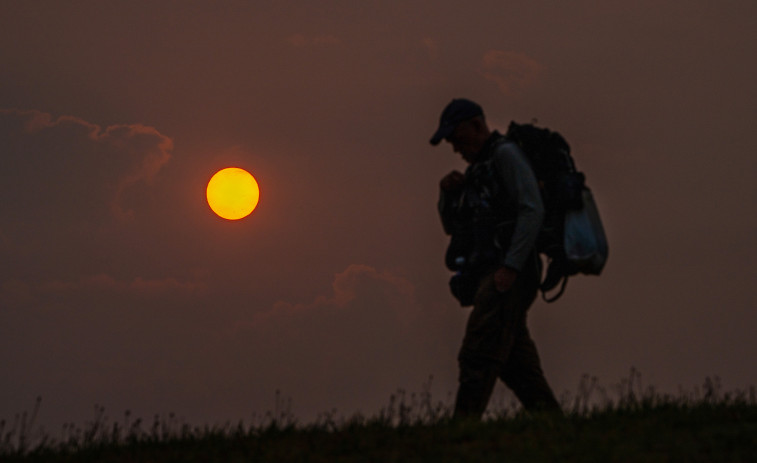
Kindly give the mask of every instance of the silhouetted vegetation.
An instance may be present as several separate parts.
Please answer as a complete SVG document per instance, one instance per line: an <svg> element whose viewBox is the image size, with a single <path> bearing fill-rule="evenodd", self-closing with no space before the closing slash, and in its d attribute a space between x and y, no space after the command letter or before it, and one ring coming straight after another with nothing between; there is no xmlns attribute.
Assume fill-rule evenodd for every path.
<svg viewBox="0 0 757 463"><path fill-rule="evenodd" d="M155 462L190 461L214 462L259 461L283 462L288 461L336 462L359 461L422 461L449 462L472 461L701 461L757 461L757 399L755 389L723 393L718 378L707 378L701 388L674 396L658 393L651 387L642 387L640 373L631 369L631 374L609 391L599 385L595 377L583 377L575 394L564 393L562 400L564 415L526 413L516 406L501 405L488 413L483 422L451 420L450 406L441 402L434 403L427 387L419 395L399 391L391 397L388 405L374 417L338 417L335 412L323 413L314 423L300 424L291 413L287 402L277 393L275 410L264 415L254 425L241 423L199 427L180 422L175 415L157 416L148 424L125 413L122 422L109 422L102 407L96 407L94 419L81 427L66 425L59 440L35 429L34 420L40 405L39 399L32 412L19 415L12 423L0 421L0 460L11 462L79 461L118 462L148 461Z"/></svg>

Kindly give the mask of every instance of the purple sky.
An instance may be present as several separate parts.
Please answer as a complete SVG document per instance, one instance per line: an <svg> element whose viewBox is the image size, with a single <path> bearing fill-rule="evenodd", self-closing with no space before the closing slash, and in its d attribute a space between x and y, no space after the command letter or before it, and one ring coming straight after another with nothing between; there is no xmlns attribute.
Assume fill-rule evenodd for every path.
<svg viewBox="0 0 757 463"><path fill-rule="evenodd" d="M0 419L32 408L37 394L43 398L39 421L56 430L61 422L91 420L93 404L102 404L111 417L174 412L194 425L246 419L274 408L276 390L292 400L292 412L304 422L335 407L343 415L376 413L398 388L419 392L432 374L434 398L446 401L456 388L456 357L467 313L449 294L443 256L447 241L435 211L438 180L450 170L466 167L448 147L427 144L445 104L456 96L479 101L493 128L505 129L509 120L534 120L564 134L598 201L610 243L610 259L601 277L574 277L560 302L534 304L529 321L547 376L558 395L575 390L582 374L596 375L609 390L635 366L647 384L672 393L700 385L707 376L719 375L728 390L756 385L757 263L757 160L754 131L757 126L757 4L751 1L467 2L433 1L371 2L132 2L3 2L0 11L0 307ZM247 168L260 182L261 202L251 216L236 223L217 218L204 202L205 185L214 172L229 165Z"/></svg>

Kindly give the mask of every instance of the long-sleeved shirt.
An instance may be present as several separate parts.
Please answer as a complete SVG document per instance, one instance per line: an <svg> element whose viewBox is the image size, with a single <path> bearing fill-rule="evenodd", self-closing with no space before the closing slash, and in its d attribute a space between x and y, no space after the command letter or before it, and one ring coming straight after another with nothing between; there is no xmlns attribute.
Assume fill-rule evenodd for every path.
<svg viewBox="0 0 757 463"><path fill-rule="evenodd" d="M466 215L462 210L465 206L466 194L474 193L488 202L497 218L497 223L512 223L512 232L507 243L499 243L502 252L499 258L499 264L520 272L533 250L544 218L544 209L537 181L525 155L516 144L507 140L498 133L494 132L483 149L480 158L466 169L466 186L462 192L441 191L438 208L446 234L452 234L461 220L476 220L475 216Z"/></svg>

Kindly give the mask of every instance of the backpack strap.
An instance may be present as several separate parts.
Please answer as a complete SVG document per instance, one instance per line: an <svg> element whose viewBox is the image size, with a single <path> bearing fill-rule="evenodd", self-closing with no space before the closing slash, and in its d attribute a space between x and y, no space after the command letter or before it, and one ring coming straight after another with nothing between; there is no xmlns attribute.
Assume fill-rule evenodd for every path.
<svg viewBox="0 0 757 463"><path fill-rule="evenodd" d="M563 276L561 286L557 294L551 297L547 297L547 290L541 288L542 296L543 300L548 303L554 302L561 297L565 290L567 285L568 276Z"/></svg>

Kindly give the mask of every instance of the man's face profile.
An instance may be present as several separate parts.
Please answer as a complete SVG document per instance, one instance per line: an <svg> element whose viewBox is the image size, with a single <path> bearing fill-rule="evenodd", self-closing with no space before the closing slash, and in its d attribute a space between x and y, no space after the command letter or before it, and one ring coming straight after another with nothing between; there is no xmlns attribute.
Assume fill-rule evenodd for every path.
<svg viewBox="0 0 757 463"><path fill-rule="evenodd" d="M481 146L476 125L473 120L467 120L458 124L450 136L446 137L446 141L452 145L454 152L459 153L466 161L470 163L474 162L477 154L480 150Z"/></svg>

